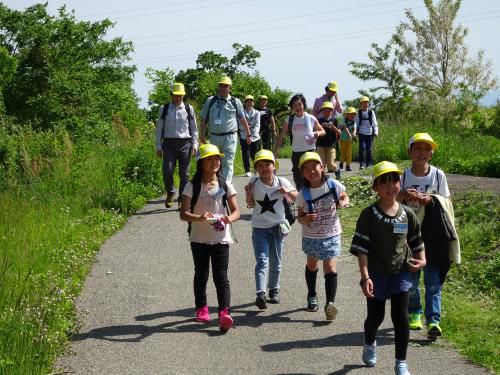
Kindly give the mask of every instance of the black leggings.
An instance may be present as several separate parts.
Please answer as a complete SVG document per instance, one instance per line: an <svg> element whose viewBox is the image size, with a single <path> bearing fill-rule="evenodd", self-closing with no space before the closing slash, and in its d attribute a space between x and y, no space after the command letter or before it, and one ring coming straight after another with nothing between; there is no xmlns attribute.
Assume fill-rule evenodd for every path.
<svg viewBox="0 0 500 375"><path fill-rule="evenodd" d="M200 243L191 242L191 247L193 258L195 271L194 278L194 292L196 309L207 305L206 287L208 282L210 261L212 262L212 268L213 280L216 288L219 310L230 307L230 286L227 274L229 258L229 244L216 244L212 245Z"/></svg>
<svg viewBox="0 0 500 375"><path fill-rule="evenodd" d="M391 303L391 318L394 326L395 334L395 346L396 352L394 357L398 360L405 360L406 358L409 336L408 310L409 296L409 292L401 292L390 297ZM367 306L368 314L364 324L365 339L365 343L371 344L375 341L378 328L384 319L385 313L385 301L381 301L374 298L367 298Z"/></svg>

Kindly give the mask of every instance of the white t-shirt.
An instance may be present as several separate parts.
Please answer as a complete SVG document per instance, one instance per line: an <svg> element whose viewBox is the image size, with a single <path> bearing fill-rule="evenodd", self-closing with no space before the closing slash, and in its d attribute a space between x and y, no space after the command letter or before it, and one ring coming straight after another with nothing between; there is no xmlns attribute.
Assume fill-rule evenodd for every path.
<svg viewBox="0 0 500 375"><path fill-rule="evenodd" d="M287 179L282 177L278 179L275 175L272 187L265 185L260 178L256 178L251 181L253 184L253 196L255 203L252 214L252 219L251 221L252 227L259 228L269 228L277 225L285 220L285 214L283 202L284 197L279 191L280 187L284 187L287 191L294 191L295 189Z"/></svg>
<svg viewBox="0 0 500 375"><path fill-rule="evenodd" d="M334 198L332 194L328 194L323 198L315 202L314 201L315 210L317 217L311 224L302 224L302 233L303 237L320 239L327 238L341 234L342 232L339 218L337 214ZM327 183L325 181L319 188L310 188L311 198L313 200L329 192L330 190ZM309 213L308 205L303 196L303 191L302 189L296 200L297 204L305 213ZM345 186L339 182L335 181L336 190L339 197L341 193L345 192Z"/></svg>
<svg viewBox="0 0 500 375"><path fill-rule="evenodd" d="M207 185L202 183L199 196L195 206L193 210L193 214L202 214L205 212L210 212L215 215L223 216L227 213L224 207L222 198L224 194L224 189L217 184L210 190ZM191 222L191 233L189 239L191 242L195 242L207 244L216 244L220 243L229 244L233 243L230 233L229 225L226 225L225 230L220 232L214 230L213 226L206 221L201 222ZM191 198L193 194L193 186L191 182L187 182L183 194ZM236 195L236 191L230 182L226 182L227 186L227 198Z"/></svg>
<svg viewBox="0 0 500 375"><path fill-rule="evenodd" d="M313 136L313 130L315 117L305 112L303 117L294 116L292 127L293 140L292 145L292 150L295 152L302 152L306 151L315 150L315 139ZM309 141L306 141L306 135L309 139ZM287 121L288 124L288 118Z"/></svg>
<svg viewBox="0 0 500 375"><path fill-rule="evenodd" d="M405 189L413 188L421 193L434 194L438 194L446 198L450 197L450 192L447 183L446 176L443 171L433 166L430 166L428 174L422 177L416 176L411 172L411 168L407 168L400 177L402 189L407 190ZM408 202L408 205L418 209L421 205L417 202Z"/></svg>

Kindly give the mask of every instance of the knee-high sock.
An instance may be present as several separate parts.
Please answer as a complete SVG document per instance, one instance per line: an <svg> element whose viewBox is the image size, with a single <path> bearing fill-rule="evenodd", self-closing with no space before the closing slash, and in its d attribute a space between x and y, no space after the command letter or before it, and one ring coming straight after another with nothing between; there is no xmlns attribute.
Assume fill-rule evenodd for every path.
<svg viewBox="0 0 500 375"><path fill-rule="evenodd" d="M305 277L308 290L308 297L312 297L316 296L316 281L318 270L312 271L309 270L306 265L305 273Z"/></svg>
<svg viewBox="0 0 500 375"><path fill-rule="evenodd" d="M336 295L337 287L337 273L333 272L331 272L324 275L325 279L325 285L326 303L330 302L334 303Z"/></svg>

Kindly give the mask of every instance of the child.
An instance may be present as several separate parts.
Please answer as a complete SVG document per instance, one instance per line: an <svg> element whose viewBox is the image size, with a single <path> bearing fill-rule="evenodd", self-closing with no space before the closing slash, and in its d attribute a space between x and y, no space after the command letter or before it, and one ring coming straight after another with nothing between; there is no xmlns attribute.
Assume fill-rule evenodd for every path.
<svg viewBox="0 0 500 375"><path fill-rule="evenodd" d="M360 98L360 104L361 108L355 116L355 121L358 129L359 153L360 170L364 169L363 162L365 162L365 167L371 166L373 162L372 151L373 140L378 134L378 125L375 113L372 109L369 109L369 98L365 96Z"/></svg>
<svg viewBox="0 0 500 375"><path fill-rule="evenodd" d="M341 129L340 140L340 160L339 169L343 169L344 163L345 161L346 165L346 171L352 171L351 167L350 167L352 159L352 147L353 141L357 136L357 128L356 123L354 120L356 113L356 109L353 107L348 107L344 116L341 117L341 123L339 127Z"/></svg>
<svg viewBox="0 0 500 375"><path fill-rule="evenodd" d="M378 194L378 201L363 210L358 219L350 250L352 254L357 256L361 275L360 285L366 298L368 315L364 323L364 346L362 360L368 366L373 367L376 363L376 333L385 316L385 300L391 298L391 316L395 332L395 356L396 360L395 371L396 375L409 375L406 358L409 337L408 310L409 290L411 286L411 272L416 272L425 265L424 243L420 235L418 220L412 210L398 203L396 199L400 190L400 171L395 164L385 161L374 165L372 189Z"/></svg>
<svg viewBox="0 0 500 375"><path fill-rule="evenodd" d="M255 153L261 148L260 131L260 112L254 109L254 99L252 95L247 95L244 100L245 114L250 130L251 143L247 144L247 140L246 130L240 125L240 143L245 173L247 177L251 177L250 166L250 158L254 161Z"/></svg>
<svg viewBox="0 0 500 375"><path fill-rule="evenodd" d="M337 179L340 179L340 170L338 170L335 164L337 140L340 135L340 131L335 124L335 120L332 115L334 111L332 101L325 101L322 105L320 115L318 121L325 131L326 134L318 138L316 143L317 149L317 153L320 155L323 165L325 165L329 173L334 172Z"/></svg>
<svg viewBox="0 0 500 375"><path fill-rule="evenodd" d="M236 199L236 192L231 183L222 180L219 175L222 155L214 144L204 144L199 149L199 156L194 177L184 189L180 215L181 220L188 221L192 227L190 234L191 247L195 269L194 280L194 289L196 310L195 315L198 322L208 323L210 319L207 303L206 288L209 275L210 260L212 263L213 277L217 292L219 316L219 326L222 333L227 331L233 326L233 320L230 315L230 286L227 275L229 256L229 244L233 243L229 228L231 223L239 219L240 213ZM225 208L229 208L230 214L225 212Z"/></svg>
<svg viewBox="0 0 500 375"><path fill-rule="evenodd" d="M277 165L272 151L263 149L256 153L254 165L259 177L253 179L248 186L246 200L248 207L253 207L252 220L252 240L256 262L255 270L256 290L256 306L260 309L266 309L266 284L269 289L269 302L275 304L279 303L280 274L282 266L283 241L290 228L285 218L285 210L283 202L283 198L294 201L298 193L287 179L275 176L275 172ZM269 269L269 280L267 283L267 269Z"/></svg>
<svg viewBox="0 0 500 375"><path fill-rule="evenodd" d="M401 179L402 188L401 199L416 211L421 224L422 235L424 239L427 263L423 271L425 288L425 315L429 339L434 340L443 334L440 326L441 314L441 292L444 281L451 264L451 260L460 263L458 238L455 230L452 216L447 223L443 224L442 218L453 212L446 177L443 171L428 164L438 146L428 133L416 133L409 141L408 152L412 162L411 167L406 169ZM410 290L409 313L409 325L411 330L418 330L422 329L421 315L422 309L419 284L420 272L415 272L413 276L413 285ZM451 250L452 260L448 250ZM446 229L451 229L451 237L449 231Z"/></svg>
<svg viewBox="0 0 500 375"><path fill-rule="evenodd" d="M298 211L298 220L302 225L302 248L307 257L307 262L305 270L305 277L308 290L307 301L307 310L313 312L318 310L318 301L316 291L316 280L319 267L318 262L322 259L325 282L326 303L324 308L327 320L334 320L338 311L334 305L337 287L336 258L340 255L341 247L341 227L336 208L349 206L349 199L342 184L326 176L320 156L314 152L306 152L300 157L299 166L304 176L304 186L297 199Z"/></svg>

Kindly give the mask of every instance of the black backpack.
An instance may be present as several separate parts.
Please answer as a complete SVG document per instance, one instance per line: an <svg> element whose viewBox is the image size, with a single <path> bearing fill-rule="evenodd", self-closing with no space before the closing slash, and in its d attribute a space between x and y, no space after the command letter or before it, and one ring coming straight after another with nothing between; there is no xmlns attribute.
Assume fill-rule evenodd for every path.
<svg viewBox="0 0 500 375"><path fill-rule="evenodd" d="M194 179L191 181L193 188L190 208L190 212L193 213L196 204L201 190L201 179ZM218 181L219 187L222 187L224 194L222 198L223 205L229 215L229 210L227 202L227 186L226 182L222 177L218 176ZM188 234L191 234L191 222L188 222Z"/></svg>

